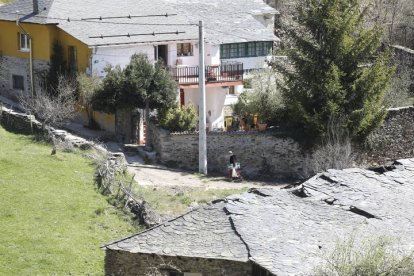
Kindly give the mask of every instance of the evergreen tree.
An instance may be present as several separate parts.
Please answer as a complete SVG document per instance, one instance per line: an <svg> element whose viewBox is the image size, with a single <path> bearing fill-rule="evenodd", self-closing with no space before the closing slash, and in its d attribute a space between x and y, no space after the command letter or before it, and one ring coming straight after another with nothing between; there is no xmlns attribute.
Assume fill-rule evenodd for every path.
<svg viewBox="0 0 414 276"><path fill-rule="evenodd" d="M53 96L56 96L56 93L60 77L67 77L68 72L64 58L64 54L63 49L61 45L58 41L54 41L52 48L52 54L50 58L50 66L47 77L46 88L47 92Z"/></svg>
<svg viewBox="0 0 414 276"><path fill-rule="evenodd" d="M297 28L289 28L288 32L293 44L292 48L288 50L290 66L280 67L286 81L283 87L283 96L286 106L287 116L293 125L303 127L309 138L320 140L325 135L328 122L331 117L339 117L346 118L344 125L353 139L364 138L381 123L387 111L383 105L383 96L393 72L387 53L379 53L381 29L363 29L365 10L361 10L359 0L305 0L298 8Z"/></svg>
<svg viewBox="0 0 414 276"><path fill-rule="evenodd" d="M140 54L134 54L131 58L130 64L124 69L125 79L123 105L128 105L132 102L134 106L144 109L169 108L176 100L176 96L177 90L175 81L171 77L165 68L163 62L160 60L153 65L149 61L146 55Z"/></svg>
<svg viewBox="0 0 414 276"><path fill-rule="evenodd" d="M94 93L91 100L92 106L94 110L100 111L111 114L115 113L120 104L118 103L122 100L122 96L124 81L124 74L122 69L118 66L115 67L109 66L104 69L107 73L106 77L103 79L102 84L98 90Z"/></svg>
<svg viewBox="0 0 414 276"><path fill-rule="evenodd" d="M110 68L107 69L108 74L103 81L102 87L95 96L93 103L93 107L97 110L113 113L119 108L137 108L146 109L147 116L150 109L167 108L173 106L176 101L176 96L177 90L175 81L171 77L165 68L162 61L158 61L155 65L151 64L146 55L140 54L135 54L131 57L131 61L123 71L120 67Z"/></svg>

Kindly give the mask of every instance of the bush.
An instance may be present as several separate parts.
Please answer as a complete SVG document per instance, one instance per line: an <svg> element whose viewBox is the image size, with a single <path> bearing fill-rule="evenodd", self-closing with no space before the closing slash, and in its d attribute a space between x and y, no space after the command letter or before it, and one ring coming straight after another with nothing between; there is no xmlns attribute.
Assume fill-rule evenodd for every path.
<svg viewBox="0 0 414 276"><path fill-rule="evenodd" d="M173 132L179 132L193 130L195 129L197 125L198 117L196 109L192 105L188 105L182 107L169 109L160 113L161 117L159 125L162 127L167 129Z"/></svg>
<svg viewBox="0 0 414 276"><path fill-rule="evenodd" d="M410 99L410 88L412 84L411 73L409 69L405 68L393 76L391 83L384 98L384 106L392 108L397 107L401 107L406 106L411 104Z"/></svg>
<svg viewBox="0 0 414 276"><path fill-rule="evenodd" d="M273 124L278 121L280 117L279 115L283 106L282 97L279 90L277 88L277 77L275 71L270 68L263 71L255 73L250 80L250 84L252 88L252 91L242 93L239 98L238 102L234 105L233 109L236 114L244 114L245 112L253 114L259 114L259 120L264 123Z"/></svg>
<svg viewBox="0 0 414 276"><path fill-rule="evenodd" d="M408 254L397 250L388 237L380 237L362 242L358 244L353 236L341 242L337 243L334 250L324 258L325 265L317 268L314 274L316 276L356 276L360 275L369 276L386 275L393 276L414 275L414 259L413 253Z"/></svg>
<svg viewBox="0 0 414 276"><path fill-rule="evenodd" d="M99 111L111 114L115 113L120 101L121 97L122 89L124 82L125 77L122 70L120 66L113 67L109 66L105 68L107 75L103 80L102 84L98 90L92 95L91 101L93 109Z"/></svg>
<svg viewBox="0 0 414 276"><path fill-rule="evenodd" d="M345 126L346 122L345 118L341 118L331 117L326 128L327 130L326 134L322 140L321 144L314 148L310 157L306 158L307 167L308 169L302 177L306 178L317 173L325 171L329 169L344 169L354 167L355 159L355 155L353 152L351 140Z"/></svg>

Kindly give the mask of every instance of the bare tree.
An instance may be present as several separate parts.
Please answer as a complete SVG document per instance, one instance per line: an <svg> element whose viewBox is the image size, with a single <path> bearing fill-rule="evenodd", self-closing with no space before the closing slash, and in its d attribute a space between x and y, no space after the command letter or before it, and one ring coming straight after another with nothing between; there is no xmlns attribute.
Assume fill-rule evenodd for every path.
<svg viewBox="0 0 414 276"><path fill-rule="evenodd" d="M33 97L26 95L22 95L19 100L26 111L34 115L39 119L40 119L44 126L53 126L58 127L60 126L69 120L74 116L76 110L75 87L71 81L61 75L59 78L57 87L55 92L56 96L51 96L52 93L47 93L44 89L40 89Z"/></svg>
<svg viewBox="0 0 414 276"><path fill-rule="evenodd" d="M62 125L73 117L76 111L75 86L72 81L62 76L60 76L58 80L58 84L55 91L53 93L49 93L44 89L39 89L33 97L28 95L22 95L19 97L19 101L26 111L34 116L41 121L43 128L48 131L48 137L53 143L52 155L56 153L57 141L47 127L58 127Z"/></svg>
<svg viewBox="0 0 414 276"><path fill-rule="evenodd" d="M307 170L303 176L305 178L317 173L331 169L343 169L353 167L355 162L355 156L353 153L351 140L344 126L345 122L344 118L331 117L329 121L326 134L320 146L319 146L310 154L306 160L306 166Z"/></svg>

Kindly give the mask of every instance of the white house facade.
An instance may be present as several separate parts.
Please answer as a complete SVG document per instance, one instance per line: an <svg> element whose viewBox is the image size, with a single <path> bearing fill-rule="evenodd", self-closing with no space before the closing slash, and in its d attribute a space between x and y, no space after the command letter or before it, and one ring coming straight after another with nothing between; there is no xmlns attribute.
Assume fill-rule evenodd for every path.
<svg viewBox="0 0 414 276"><path fill-rule="evenodd" d="M273 32L275 10L260 0L126 0L122 1L104 0L17 0L11 4L3 6L0 20L6 20L9 25L19 16L19 22L28 28L30 34L34 34L33 43L33 53L35 57L44 52L40 59L49 64L52 51L52 42L57 41L62 45L66 61L72 72L85 71L103 78L106 74L104 68L109 65L125 67L134 53L145 53L152 62L160 59L164 61L171 75L177 83L177 97L182 105L193 104L197 109L198 103L199 21L203 21L204 28L206 87L206 116L209 129L222 129L226 106L236 103L238 95L243 91L243 80L245 73L254 69L263 68L274 44L279 40ZM1 30L8 39L14 39L17 34ZM16 78L16 88L20 87ZM24 62L30 59L28 54ZM43 45L41 40L48 41Z"/></svg>
<svg viewBox="0 0 414 276"><path fill-rule="evenodd" d="M224 107L237 103L238 96L243 90L243 78L249 71L266 67L266 62L271 56L272 50L278 38L273 35L273 17L277 12L259 0L225 1L214 0L207 3L200 0L192 1L188 0L174 3L172 7L174 13L185 15L185 23L176 23L172 20L170 26L177 24L193 24L192 26L176 25L182 30L191 34L192 39L181 38L164 41L156 39L133 44L113 43L99 43L101 39L97 38L94 42L98 42L92 49L92 53L90 69L95 74L101 77L105 76L105 67L109 65L125 67L129 63L131 55L135 53L145 53L151 61L163 60L172 76L177 82L177 96L183 106L191 104L198 108L199 100L198 73L199 53L197 20L204 20L205 30L206 100L206 111L207 125L209 129L222 129L224 125L225 110L230 110ZM178 16L176 22L182 22ZM164 22L160 18L157 23ZM236 9L235 14L230 12Z"/></svg>

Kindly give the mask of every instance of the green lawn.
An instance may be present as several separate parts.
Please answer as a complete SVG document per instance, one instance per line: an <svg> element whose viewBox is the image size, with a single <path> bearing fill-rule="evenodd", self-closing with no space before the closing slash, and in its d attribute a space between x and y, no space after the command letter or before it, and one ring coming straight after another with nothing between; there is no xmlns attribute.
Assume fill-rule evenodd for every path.
<svg viewBox="0 0 414 276"><path fill-rule="evenodd" d="M98 248L105 243L129 235L138 231L131 223L129 218L125 216L108 204L106 198L99 194L93 185L93 167L79 154L58 152L57 156L51 156L49 146L33 142L30 138L9 133L0 127L0 275L103 275L103 269L104 251Z"/></svg>

